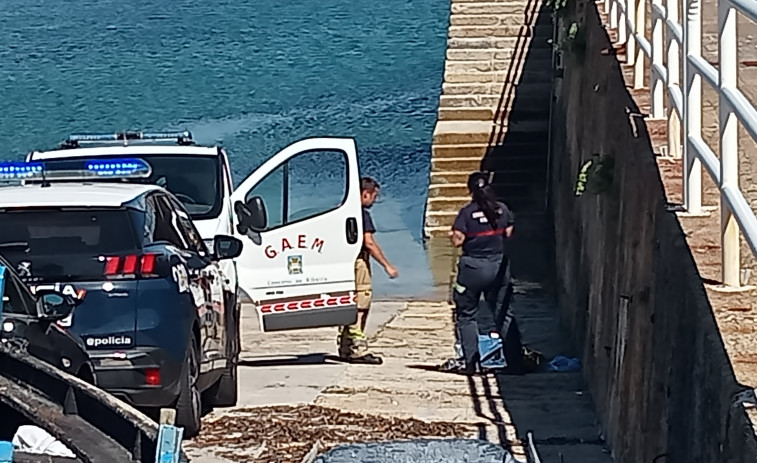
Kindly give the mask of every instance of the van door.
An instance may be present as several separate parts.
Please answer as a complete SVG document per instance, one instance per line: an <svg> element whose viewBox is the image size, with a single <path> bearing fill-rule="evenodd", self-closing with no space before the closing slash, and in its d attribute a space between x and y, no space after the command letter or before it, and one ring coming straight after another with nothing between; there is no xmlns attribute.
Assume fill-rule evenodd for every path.
<svg viewBox="0 0 757 463"><path fill-rule="evenodd" d="M244 243L242 254L237 259L239 284L256 306L262 330L266 332L353 324L357 319L354 264L362 245L362 230L359 170L355 140L348 138L311 138L294 143L272 157L245 179L232 195L234 210L234 232ZM267 222L264 228L255 231L246 225L245 210L249 212L252 203L262 200L265 207Z"/></svg>

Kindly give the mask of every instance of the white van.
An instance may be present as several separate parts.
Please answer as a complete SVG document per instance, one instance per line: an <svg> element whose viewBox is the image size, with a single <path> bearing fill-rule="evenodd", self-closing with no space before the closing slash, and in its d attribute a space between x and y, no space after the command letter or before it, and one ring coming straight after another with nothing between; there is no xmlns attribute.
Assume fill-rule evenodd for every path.
<svg viewBox="0 0 757 463"><path fill-rule="evenodd" d="M203 238L210 246L215 235L233 235L243 240L243 252L238 258L223 267L227 290L239 305L241 288L256 306L263 332L352 324L357 317L354 272L354 262L362 246L360 179L355 140L350 138L309 138L294 143L273 156L252 172L234 190L227 153L221 146L196 146L190 132L164 133L125 132L115 134L71 135L55 150L29 152L26 161L43 163L46 169L82 169L80 164L99 156L143 159L152 166L152 175L146 179L107 179L93 176L92 181L122 181L155 183L164 187L182 201Z"/></svg>

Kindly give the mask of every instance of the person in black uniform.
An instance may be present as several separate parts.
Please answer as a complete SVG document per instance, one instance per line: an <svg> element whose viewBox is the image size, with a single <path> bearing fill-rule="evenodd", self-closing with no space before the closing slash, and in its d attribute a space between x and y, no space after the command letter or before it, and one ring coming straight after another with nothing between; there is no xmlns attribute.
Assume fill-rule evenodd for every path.
<svg viewBox="0 0 757 463"><path fill-rule="evenodd" d="M482 296L484 304L492 313L500 338L504 340L507 333L503 331L503 323L507 313L510 287L510 263L505 251L505 241L513 235L514 215L505 204L496 201L488 183L487 174L476 172L469 176L467 185L473 199L459 211L449 234L453 246L462 248L462 254L458 263L458 273L452 297L456 307L456 322L465 361L448 363L442 369L471 375L477 372L480 356L478 348L478 336L479 332L477 320L478 309Z"/></svg>

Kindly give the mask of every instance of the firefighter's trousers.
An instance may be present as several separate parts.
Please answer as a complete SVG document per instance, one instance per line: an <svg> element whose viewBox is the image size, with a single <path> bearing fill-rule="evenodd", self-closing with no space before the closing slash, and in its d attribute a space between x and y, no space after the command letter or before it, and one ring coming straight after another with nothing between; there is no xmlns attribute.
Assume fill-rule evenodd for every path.
<svg viewBox="0 0 757 463"><path fill-rule="evenodd" d="M338 338L339 350L339 356L342 358L354 358L363 356L368 353L368 349L367 338L364 332L366 319L369 311L372 298L372 286L370 265L368 256L361 255L356 259L355 266L355 275L357 299L358 319L356 323L352 325L342 327Z"/></svg>

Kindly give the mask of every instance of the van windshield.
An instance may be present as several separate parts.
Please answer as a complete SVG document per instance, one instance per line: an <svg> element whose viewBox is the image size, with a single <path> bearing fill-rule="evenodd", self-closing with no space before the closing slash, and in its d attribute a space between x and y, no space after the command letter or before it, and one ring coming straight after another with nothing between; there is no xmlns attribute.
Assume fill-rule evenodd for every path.
<svg viewBox="0 0 757 463"><path fill-rule="evenodd" d="M16 269L20 277L26 282L52 282L98 280L103 278L104 256L138 252L139 247L133 228L129 211L125 209L94 209L36 208L19 210L9 209L0 214L0 252Z"/></svg>
<svg viewBox="0 0 757 463"><path fill-rule="evenodd" d="M142 179L119 179L118 182L125 182L155 184L164 188L172 193L180 200L194 220L208 219L217 217L220 213L222 205L222 189L220 181L219 158L215 156L187 155L156 155L147 154L138 156L152 166L152 176ZM85 160L80 158L42 160L48 170L55 170L82 169ZM114 179L103 179L102 181L114 182ZM132 158L135 156L122 156L122 158ZM119 156L108 156L109 160ZM86 158L87 161L94 158Z"/></svg>

